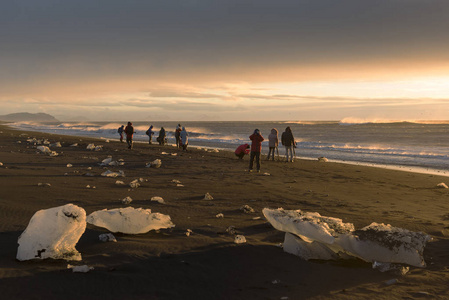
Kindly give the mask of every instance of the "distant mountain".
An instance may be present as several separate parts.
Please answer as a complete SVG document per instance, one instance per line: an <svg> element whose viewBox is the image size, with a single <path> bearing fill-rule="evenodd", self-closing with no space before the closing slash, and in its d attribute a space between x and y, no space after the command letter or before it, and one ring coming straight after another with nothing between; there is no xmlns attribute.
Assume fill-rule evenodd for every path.
<svg viewBox="0 0 449 300"><path fill-rule="evenodd" d="M20 113L15 113L4 115L0 115L0 120L3 121L11 121L15 122L20 121L25 121L46 122L60 122L56 118L48 114L44 113L31 113L24 112Z"/></svg>

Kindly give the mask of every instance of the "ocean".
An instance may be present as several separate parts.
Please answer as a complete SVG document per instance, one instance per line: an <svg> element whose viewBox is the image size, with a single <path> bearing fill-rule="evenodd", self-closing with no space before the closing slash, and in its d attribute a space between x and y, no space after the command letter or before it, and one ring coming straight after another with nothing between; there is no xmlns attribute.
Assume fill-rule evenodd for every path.
<svg viewBox="0 0 449 300"><path fill-rule="evenodd" d="M268 154L268 136L272 128L276 128L279 132L279 138L286 127L290 125L297 143L296 156L305 159L316 159L320 157L325 157L330 161L394 168L417 172L444 175L449 176L449 122L386 122L382 123L370 122L354 122L344 121L290 122L240 122L181 122L189 134L189 147L213 148L232 151L239 145L245 143L250 143L249 137L257 127L266 139L262 145L262 154ZM117 128L126 123L112 122L88 122L42 123L18 122L9 125L15 128L26 130L68 135L92 137L113 140L118 140ZM134 141L143 143L149 141L145 132L152 123L155 133L153 140L157 137L161 127L165 127L169 143L175 144L174 131L178 122L134 122L135 132ZM279 151L282 157L285 151L280 144Z"/></svg>

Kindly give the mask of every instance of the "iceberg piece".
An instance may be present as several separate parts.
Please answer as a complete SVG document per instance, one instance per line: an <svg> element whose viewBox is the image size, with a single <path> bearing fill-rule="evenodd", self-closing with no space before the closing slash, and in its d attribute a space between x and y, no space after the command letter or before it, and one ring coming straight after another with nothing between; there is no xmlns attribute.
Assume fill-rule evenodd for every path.
<svg viewBox="0 0 449 300"><path fill-rule="evenodd" d="M68 204L63 206L37 211L33 216L24 232L20 236L18 240L19 247L16 258L21 261L35 259L43 259L47 258L71 260L81 260L81 255L75 248L76 245L86 228L86 213L84 209L72 204Z"/></svg>
<svg viewBox="0 0 449 300"><path fill-rule="evenodd" d="M101 176L108 177L123 177L125 176L123 171L121 170L118 172L113 172L109 170L106 171L101 174Z"/></svg>
<svg viewBox="0 0 449 300"><path fill-rule="evenodd" d="M4 163L0 162L0 166L3 166L3 164Z"/></svg>
<svg viewBox="0 0 449 300"><path fill-rule="evenodd" d="M114 183L117 185L124 185L126 184L122 181L118 180Z"/></svg>
<svg viewBox="0 0 449 300"><path fill-rule="evenodd" d="M95 149L95 145L92 143L90 144L88 144L86 148L88 150L94 150Z"/></svg>
<svg viewBox="0 0 449 300"><path fill-rule="evenodd" d="M103 146L101 145L97 145L99 146L95 146L94 151L99 151L103 150Z"/></svg>
<svg viewBox="0 0 449 300"><path fill-rule="evenodd" d="M115 237L112 233L107 233L105 234L100 234L99 236L99 240L103 242L117 242L116 238Z"/></svg>
<svg viewBox="0 0 449 300"><path fill-rule="evenodd" d="M423 255L424 248L427 242L432 239L429 235L419 232L412 232L408 230L383 224L373 223L372 224L354 232L350 235L343 235L338 238L337 244L353 255L358 257L368 262L379 262L400 263L418 267L426 267Z"/></svg>
<svg viewBox="0 0 449 300"><path fill-rule="evenodd" d="M244 205L239 209L245 213L250 214L248 213L253 213L255 212L253 208L248 205Z"/></svg>
<svg viewBox="0 0 449 300"><path fill-rule="evenodd" d="M45 146L38 146L36 149L42 152L42 153L49 154L52 152L49 147Z"/></svg>
<svg viewBox="0 0 449 300"><path fill-rule="evenodd" d="M70 147L78 147L78 143L73 143L75 144L70 145Z"/></svg>
<svg viewBox="0 0 449 300"><path fill-rule="evenodd" d="M318 157L318 162L328 162L328 159L325 157Z"/></svg>
<svg viewBox="0 0 449 300"><path fill-rule="evenodd" d="M149 200L153 201L163 204L165 204L165 202L163 198L161 197L156 196L154 197L153 197Z"/></svg>
<svg viewBox="0 0 449 300"><path fill-rule="evenodd" d="M73 165L69 163L65 166L68 168L73 167Z"/></svg>
<svg viewBox="0 0 449 300"><path fill-rule="evenodd" d="M96 226L105 228L114 233L119 232L127 234L137 234L146 233L152 230L156 230L166 228L171 228L175 226L171 221L170 216L157 213L151 213L151 209L144 209L140 208L136 209L131 207L121 208L108 210L106 209L94 212L87 217L87 221L88 223Z"/></svg>
<svg viewBox="0 0 449 300"><path fill-rule="evenodd" d="M129 196L125 197L125 198L121 200L122 204L130 204L132 202L132 198Z"/></svg>
<svg viewBox="0 0 449 300"><path fill-rule="evenodd" d="M337 259L338 255L331 249L325 244L318 242L313 242L309 243L304 241L298 237L290 233L286 233L284 239L283 248L285 252L298 256L305 260L315 259L326 260L330 260Z"/></svg>
<svg viewBox="0 0 449 300"><path fill-rule="evenodd" d="M105 166L110 165L112 161L112 157L109 157L103 160L102 161L100 164L100 166Z"/></svg>
<svg viewBox="0 0 449 300"><path fill-rule="evenodd" d="M94 269L93 267L89 267L88 265L77 266L73 266L69 264L68 264L67 268L70 269L72 269L73 272L86 273Z"/></svg>
<svg viewBox="0 0 449 300"><path fill-rule="evenodd" d="M217 214L215 217L218 218L224 218L224 214L222 213Z"/></svg>
<svg viewBox="0 0 449 300"><path fill-rule="evenodd" d="M246 238L242 235L236 235L235 238L234 243L238 244L245 243L246 243Z"/></svg>
<svg viewBox="0 0 449 300"><path fill-rule="evenodd" d="M438 186L436 187L448 189L448 186L444 183L440 183L436 185Z"/></svg>
<svg viewBox="0 0 449 300"><path fill-rule="evenodd" d="M208 193L206 193L203 199L204 200L213 200L214 198Z"/></svg>
<svg viewBox="0 0 449 300"><path fill-rule="evenodd" d="M136 179L132 181L129 183L129 186L132 188L138 188L140 185L140 183L139 179Z"/></svg>
<svg viewBox="0 0 449 300"><path fill-rule="evenodd" d="M263 212L266 219L278 230L292 233L298 236L302 239L307 242L317 241L323 243L330 244L334 243L336 237L341 234L349 233L355 230L352 223L343 223L341 219L327 217L323 217L318 213L309 213L298 210L270 209L264 207Z"/></svg>
<svg viewBox="0 0 449 300"><path fill-rule="evenodd" d="M62 147L62 146L60 142L56 142L52 144L50 144L50 147L57 147L58 148Z"/></svg>
<svg viewBox="0 0 449 300"><path fill-rule="evenodd" d="M158 159L154 160L154 161L147 164L146 167L150 167L157 168L161 167L162 161L159 159Z"/></svg>

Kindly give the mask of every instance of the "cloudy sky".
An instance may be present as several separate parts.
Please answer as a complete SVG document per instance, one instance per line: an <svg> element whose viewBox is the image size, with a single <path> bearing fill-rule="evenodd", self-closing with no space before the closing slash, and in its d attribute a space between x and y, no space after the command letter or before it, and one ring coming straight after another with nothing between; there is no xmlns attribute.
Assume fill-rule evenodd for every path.
<svg viewBox="0 0 449 300"><path fill-rule="evenodd" d="M366 120L449 120L449 0L178 0L79 0L75 1L51 0L10 0L0 3L0 88L1 114L27 111L49 113L62 120L180 120L340 120L346 118Z"/></svg>

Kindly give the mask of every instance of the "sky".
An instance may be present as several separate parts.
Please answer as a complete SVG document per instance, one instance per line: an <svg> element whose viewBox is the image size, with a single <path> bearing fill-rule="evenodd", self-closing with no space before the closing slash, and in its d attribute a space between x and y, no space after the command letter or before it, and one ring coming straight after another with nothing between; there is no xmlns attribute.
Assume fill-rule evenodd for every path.
<svg viewBox="0 0 449 300"><path fill-rule="evenodd" d="M0 114L23 112L44 112L64 121L202 121L270 120L275 121L324 120L449 120L449 17L449 1L445 0L210 0L79 0L75 1L51 0L5 0L0 5Z"/></svg>

